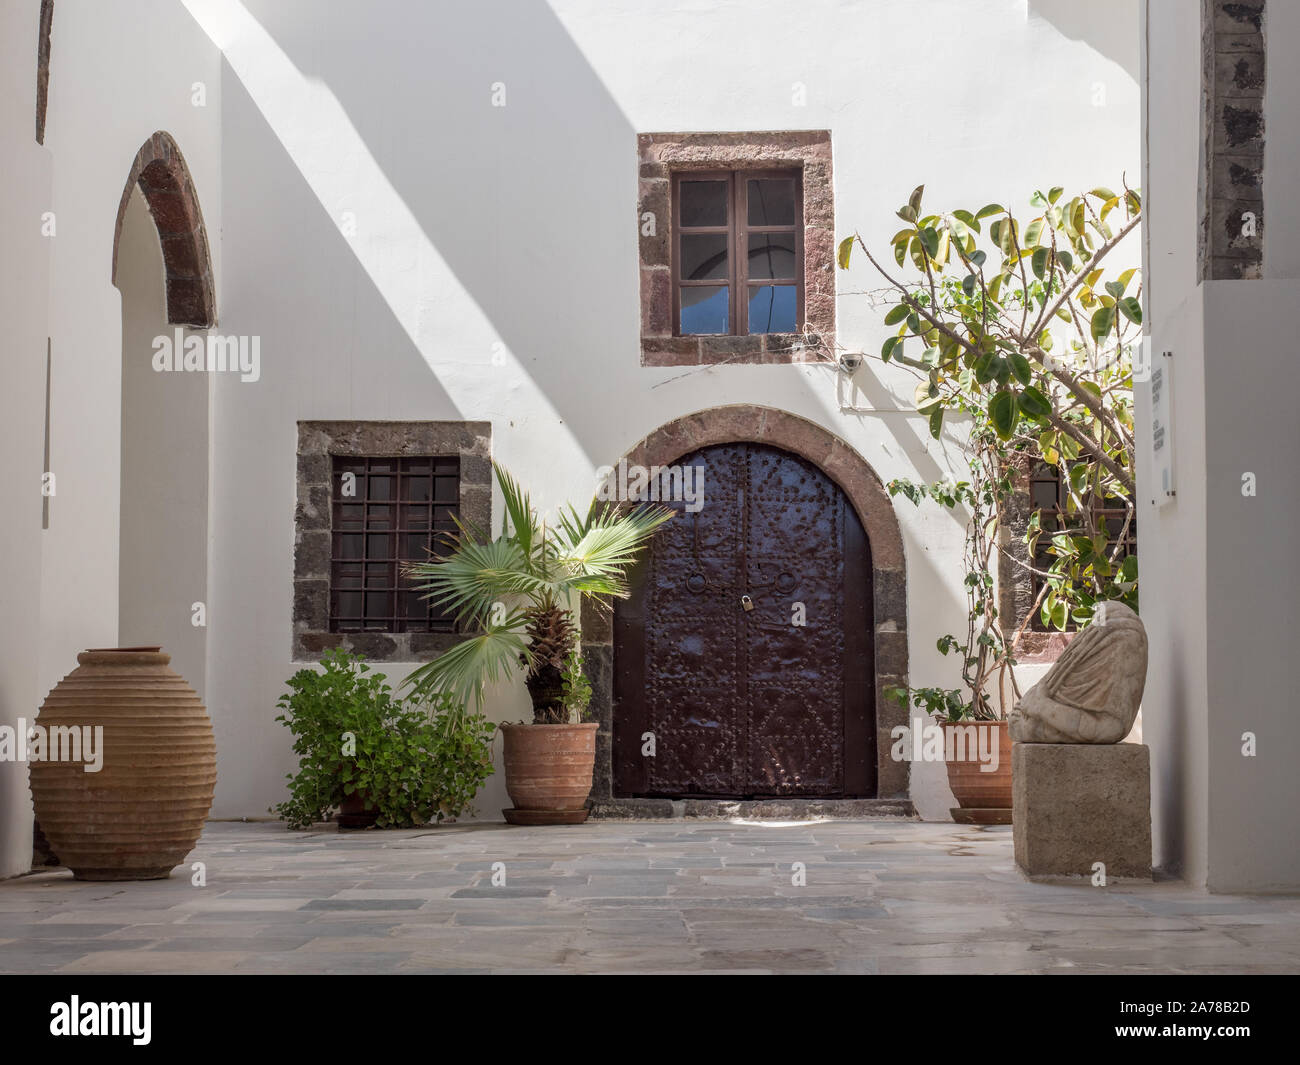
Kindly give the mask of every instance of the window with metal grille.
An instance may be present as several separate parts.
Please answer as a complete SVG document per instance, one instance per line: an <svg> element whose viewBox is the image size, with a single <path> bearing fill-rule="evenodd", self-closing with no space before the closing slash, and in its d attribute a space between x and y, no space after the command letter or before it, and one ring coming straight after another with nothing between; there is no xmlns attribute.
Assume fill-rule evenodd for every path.
<svg viewBox="0 0 1300 1065"><path fill-rule="evenodd" d="M332 487L332 543L330 597L330 632L453 632L455 620L414 590L401 572L402 562L421 561L446 548L458 514L460 467L457 457L367 458L334 456Z"/></svg>
<svg viewBox="0 0 1300 1065"><path fill-rule="evenodd" d="M757 171L683 171L673 175L673 314L675 335L750 335L797 332L803 328L803 239L802 176L800 170L761 170Z"/></svg>
<svg viewBox="0 0 1300 1065"><path fill-rule="evenodd" d="M1030 476L1030 490L1031 506L1040 512L1040 526L1043 531L1036 545L1033 567L1038 571L1048 571L1056 557L1050 550L1052 534L1077 524L1066 512L1066 502L1069 490L1063 481L1058 467L1040 462L1035 464ZM1095 522L1104 519L1109 537L1107 549L1108 554L1114 550L1123 531L1123 545L1115 561L1117 568L1128 555L1136 555L1137 528L1135 519L1124 529L1126 510L1121 500L1094 498L1091 504ZM1055 631L1043 623L1040 610L1035 610L1029 626L1036 631ZM1033 595L1035 602L1044 582L1037 572L1033 574ZM1067 626L1067 631L1073 631L1077 627L1072 620Z"/></svg>

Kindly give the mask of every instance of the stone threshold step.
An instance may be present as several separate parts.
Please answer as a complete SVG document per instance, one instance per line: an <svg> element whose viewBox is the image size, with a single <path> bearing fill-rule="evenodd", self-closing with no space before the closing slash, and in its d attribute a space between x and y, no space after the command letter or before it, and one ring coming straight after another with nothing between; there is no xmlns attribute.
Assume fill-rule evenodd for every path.
<svg viewBox="0 0 1300 1065"><path fill-rule="evenodd" d="M678 819L720 820L741 819L764 820L858 820L882 818L897 819L918 819L913 803L907 799L787 799L775 798L750 800L638 798L616 798L594 802L589 813L592 819L619 820L655 820Z"/></svg>

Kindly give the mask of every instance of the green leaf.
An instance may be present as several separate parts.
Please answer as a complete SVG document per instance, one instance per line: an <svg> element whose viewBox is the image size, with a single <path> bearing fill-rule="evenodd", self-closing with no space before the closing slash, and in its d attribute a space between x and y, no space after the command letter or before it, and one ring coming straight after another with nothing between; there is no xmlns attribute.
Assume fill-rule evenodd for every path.
<svg viewBox="0 0 1300 1065"><path fill-rule="evenodd" d="M926 227L920 231L920 239L925 250L932 259L937 257L940 240L940 234L932 227Z"/></svg>
<svg viewBox="0 0 1300 1065"><path fill-rule="evenodd" d="M914 223L917 219L917 211L908 204L896 212L897 216L906 221Z"/></svg>
<svg viewBox="0 0 1300 1065"><path fill-rule="evenodd" d="M1002 439L1008 439L1014 431L1018 418L1019 410L1016 395L1008 389L994 394L989 404L989 415L995 429Z"/></svg>
<svg viewBox="0 0 1300 1065"><path fill-rule="evenodd" d="M855 238L856 237L850 236L843 239L839 244L837 254L837 260L838 264L841 269L848 269L850 260L850 256Z"/></svg>
<svg viewBox="0 0 1300 1065"><path fill-rule="evenodd" d="M982 267L987 258L986 253L982 250L976 250L970 257L973 265L978 269Z"/></svg>
<svg viewBox="0 0 1300 1065"><path fill-rule="evenodd" d="M967 211L958 209L952 212L953 216L960 220L964 224L976 232L980 232L981 227L976 217Z"/></svg>
<svg viewBox="0 0 1300 1065"><path fill-rule="evenodd" d="M1098 340L1107 335L1110 331L1114 323L1114 312L1113 308L1103 306L1094 313L1091 320L1091 335L1094 340Z"/></svg>
<svg viewBox="0 0 1300 1065"><path fill-rule="evenodd" d="M1031 261L1032 271L1035 276L1040 280L1045 277L1047 260L1050 253L1050 249L1046 247L1038 247L1033 252Z"/></svg>
<svg viewBox="0 0 1300 1065"><path fill-rule="evenodd" d="M944 409L942 405L936 405L931 411L929 418L929 430L933 438L937 440L940 438L944 414Z"/></svg>
<svg viewBox="0 0 1300 1065"><path fill-rule="evenodd" d="M1124 286L1120 283L1116 281L1107 281L1104 286L1107 292L1117 301L1123 296Z"/></svg>
<svg viewBox="0 0 1300 1065"><path fill-rule="evenodd" d="M1024 240L1024 246L1028 248L1037 246L1045 223L1041 217L1030 222L1025 231Z"/></svg>
<svg viewBox="0 0 1300 1065"><path fill-rule="evenodd" d="M1104 202L1116 198L1116 194L1106 187L1098 187L1091 190L1090 194L1100 199Z"/></svg>
<svg viewBox="0 0 1300 1065"><path fill-rule="evenodd" d="M1124 316L1136 324L1142 324L1142 313L1140 301L1135 297L1126 297L1122 299L1119 299L1117 305Z"/></svg>
<svg viewBox="0 0 1300 1065"><path fill-rule="evenodd" d="M1045 417L1051 410L1051 404L1040 390L1032 386L1026 386L1022 392L1018 400L1020 408L1025 415L1035 418Z"/></svg>
<svg viewBox="0 0 1300 1065"><path fill-rule="evenodd" d="M1061 249L1057 254L1057 259L1060 263L1067 273L1072 272L1073 266L1073 257L1070 252Z"/></svg>
<svg viewBox="0 0 1300 1065"><path fill-rule="evenodd" d="M1032 369L1027 358L1019 352L1011 352L1008 356L1013 374L1022 385L1028 385L1032 377Z"/></svg>
<svg viewBox="0 0 1300 1065"><path fill-rule="evenodd" d="M1004 208L1000 205L995 203L991 203L977 211L975 218L982 219L994 215L1004 214Z"/></svg>
<svg viewBox="0 0 1300 1065"><path fill-rule="evenodd" d="M905 304L898 304L890 309L885 316L884 323L887 325L894 325L908 317L911 309Z"/></svg>
<svg viewBox="0 0 1300 1065"><path fill-rule="evenodd" d="M962 279L961 284L963 291L968 297L973 295L976 285L976 275L967 273Z"/></svg>
<svg viewBox="0 0 1300 1065"><path fill-rule="evenodd" d="M936 384L931 380L926 380L917 385L914 392L914 405L918 411L925 411L940 402L939 391Z"/></svg>
<svg viewBox="0 0 1300 1065"><path fill-rule="evenodd" d="M909 198L909 205L914 212L919 212L921 207L922 197L925 185L923 184L916 187Z"/></svg>
<svg viewBox="0 0 1300 1065"><path fill-rule="evenodd" d="M882 346L881 353L882 361L889 361L896 349L900 349L903 342L902 337L892 336L887 338Z"/></svg>

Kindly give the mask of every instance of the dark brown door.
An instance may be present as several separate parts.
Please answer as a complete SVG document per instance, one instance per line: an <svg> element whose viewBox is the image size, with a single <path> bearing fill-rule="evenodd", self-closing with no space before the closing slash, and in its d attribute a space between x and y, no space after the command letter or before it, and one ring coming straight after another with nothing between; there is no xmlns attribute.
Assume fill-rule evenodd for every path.
<svg viewBox="0 0 1300 1065"><path fill-rule="evenodd" d="M859 519L839 487L811 463L775 448L748 442L707 447L678 461L703 470L703 507L692 514L683 502L668 502L679 514L661 530L634 575L634 595L615 609L614 765L616 794L664 796L875 796L874 683L869 546ZM645 733L653 733L654 756L647 756Z"/></svg>

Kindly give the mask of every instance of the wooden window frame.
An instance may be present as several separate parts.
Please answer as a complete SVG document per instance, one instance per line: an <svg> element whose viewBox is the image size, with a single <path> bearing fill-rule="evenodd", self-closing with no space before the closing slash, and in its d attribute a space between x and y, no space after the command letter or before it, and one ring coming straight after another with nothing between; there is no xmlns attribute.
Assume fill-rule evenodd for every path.
<svg viewBox="0 0 1300 1065"><path fill-rule="evenodd" d="M804 293L805 278L803 188L803 169L793 167L762 169L704 170L680 170L672 172L670 251L673 337L764 336L803 332L805 324ZM729 294L728 333L681 333L681 288L686 287L719 288L725 284ZM748 223L748 181L753 180L779 180L792 180L794 184L795 222L786 225L755 226ZM727 224L723 226L682 226L680 203L682 181L724 181L727 185ZM754 287L794 287L796 322L793 330L753 333L748 329L749 293ZM752 279L749 275L748 240L754 234L793 234L795 261L793 279ZM727 279L687 279L680 276L682 263L681 241L684 235L727 235L728 269Z"/></svg>

